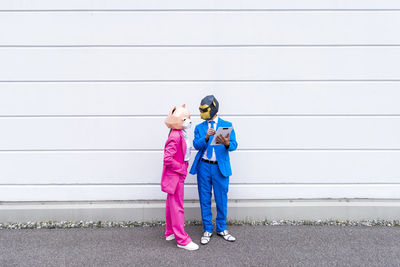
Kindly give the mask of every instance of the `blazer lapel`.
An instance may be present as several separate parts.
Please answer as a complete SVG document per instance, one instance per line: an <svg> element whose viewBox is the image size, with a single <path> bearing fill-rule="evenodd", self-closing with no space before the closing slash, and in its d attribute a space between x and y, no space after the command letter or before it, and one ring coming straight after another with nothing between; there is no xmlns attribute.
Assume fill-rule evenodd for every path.
<svg viewBox="0 0 400 267"><path fill-rule="evenodd" d="M206 134L208 129L208 125L207 121L203 121L201 124L202 127L204 132L204 137Z"/></svg>
<svg viewBox="0 0 400 267"><path fill-rule="evenodd" d="M203 129L205 133L206 133L208 129L208 125L207 121L204 121L202 124Z"/></svg>
<svg viewBox="0 0 400 267"><path fill-rule="evenodd" d="M218 120L217 129L220 127L224 127L225 121L218 117Z"/></svg>
<svg viewBox="0 0 400 267"><path fill-rule="evenodd" d="M219 130L217 129L224 126L220 124L223 122L222 121L219 117L218 120L218 121L217 125L216 130Z"/></svg>
<svg viewBox="0 0 400 267"><path fill-rule="evenodd" d="M181 145L183 158L185 158L186 151L187 149L187 145L184 137L182 131L179 131L179 132L181 139Z"/></svg>
<svg viewBox="0 0 400 267"><path fill-rule="evenodd" d="M219 129L217 128L224 127L224 121L220 118L218 116L218 121L216 129L217 130ZM214 147L215 151L216 154L218 150L219 152L219 148L222 146L218 145ZM216 137L217 136L213 137L216 138Z"/></svg>

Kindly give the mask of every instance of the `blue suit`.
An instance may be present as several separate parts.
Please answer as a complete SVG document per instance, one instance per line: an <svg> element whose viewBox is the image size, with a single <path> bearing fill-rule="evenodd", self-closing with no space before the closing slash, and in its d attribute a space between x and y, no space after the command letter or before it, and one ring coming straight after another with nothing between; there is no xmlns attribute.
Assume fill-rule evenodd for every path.
<svg viewBox="0 0 400 267"><path fill-rule="evenodd" d="M223 145L218 145L214 146L215 156L216 154L217 164L213 164L207 163L201 160L211 140L211 137L207 144L205 138L208 128L208 124L206 120L195 127L195 137L193 141L194 148L198 150L196 157L190 171L191 174L197 174L197 179L202 218L204 230L213 233L211 206L212 187L214 191L214 196L217 207L216 230L217 232L221 232L226 229L227 207L227 195L229 187L229 178L232 174L229 155L229 151L234 151L237 147L235 132L233 129L230 135L230 144L228 148ZM232 127L232 123L218 118L217 129L221 127Z"/></svg>

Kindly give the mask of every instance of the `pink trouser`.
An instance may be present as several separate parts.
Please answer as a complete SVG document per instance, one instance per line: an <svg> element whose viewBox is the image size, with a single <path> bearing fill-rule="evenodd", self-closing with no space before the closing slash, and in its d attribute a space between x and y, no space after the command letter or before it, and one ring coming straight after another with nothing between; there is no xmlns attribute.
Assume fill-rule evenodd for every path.
<svg viewBox="0 0 400 267"><path fill-rule="evenodd" d="M166 205L166 228L165 237L170 236L168 235L174 234L177 244L184 246L188 244L192 241L191 239L185 231L184 226L184 221L185 221L183 204L184 200L184 177L181 177L176 189L175 194L167 194Z"/></svg>

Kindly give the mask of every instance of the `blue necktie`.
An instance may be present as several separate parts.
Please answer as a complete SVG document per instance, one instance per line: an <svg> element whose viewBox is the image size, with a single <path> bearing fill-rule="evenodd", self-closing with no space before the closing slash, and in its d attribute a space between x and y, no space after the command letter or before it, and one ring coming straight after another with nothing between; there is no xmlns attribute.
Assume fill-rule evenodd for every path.
<svg viewBox="0 0 400 267"><path fill-rule="evenodd" d="M207 153L207 158L210 159L212 158L213 152L213 146L210 145L214 137L214 135L210 136L208 144ZM211 128L214 129L214 127L215 121L210 121L209 123L211 124Z"/></svg>

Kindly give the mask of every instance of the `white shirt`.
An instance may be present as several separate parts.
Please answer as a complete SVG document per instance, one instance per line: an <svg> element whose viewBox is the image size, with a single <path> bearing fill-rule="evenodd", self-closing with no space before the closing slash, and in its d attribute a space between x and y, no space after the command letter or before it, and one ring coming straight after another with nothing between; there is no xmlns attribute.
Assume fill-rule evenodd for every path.
<svg viewBox="0 0 400 267"><path fill-rule="evenodd" d="M185 159L183 160L188 161L189 161L191 156L191 142L188 134L186 130L184 129L183 128L182 133L183 134L187 147L185 155Z"/></svg>
<svg viewBox="0 0 400 267"><path fill-rule="evenodd" d="M204 154L203 155L203 159L209 160L212 161L217 161L215 153L215 147L213 150L212 156L211 158L207 158L207 148ZM216 131L218 122L218 117L217 115L215 119L214 117L214 128ZM208 121L208 126L209 130L211 128L211 124L210 121L212 120ZM215 139L215 136L214 137Z"/></svg>

